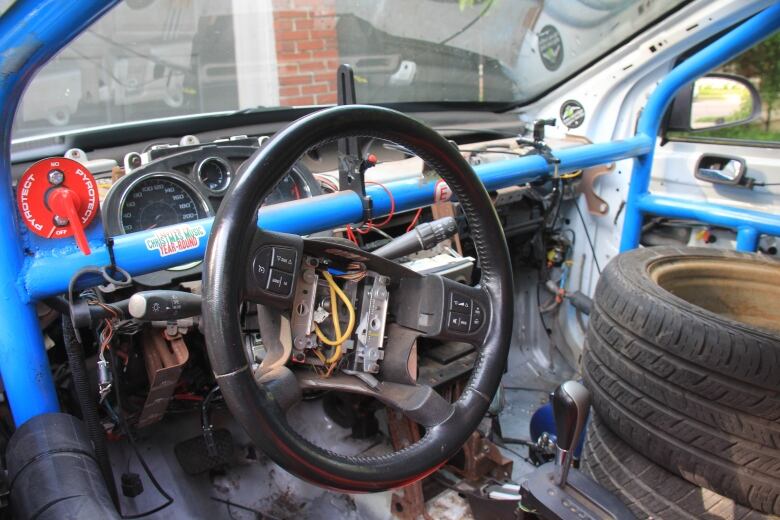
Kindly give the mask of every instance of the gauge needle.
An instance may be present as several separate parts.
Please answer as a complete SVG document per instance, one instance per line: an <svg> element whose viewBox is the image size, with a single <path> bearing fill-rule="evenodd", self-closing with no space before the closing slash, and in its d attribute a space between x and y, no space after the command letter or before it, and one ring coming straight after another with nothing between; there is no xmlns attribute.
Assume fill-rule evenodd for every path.
<svg viewBox="0 0 780 520"><path fill-rule="evenodd" d="M154 224L145 229L149 230L153 229L158 226L161 215L159 215L159 214L155 216L154 221L155 221Z"/></svg>

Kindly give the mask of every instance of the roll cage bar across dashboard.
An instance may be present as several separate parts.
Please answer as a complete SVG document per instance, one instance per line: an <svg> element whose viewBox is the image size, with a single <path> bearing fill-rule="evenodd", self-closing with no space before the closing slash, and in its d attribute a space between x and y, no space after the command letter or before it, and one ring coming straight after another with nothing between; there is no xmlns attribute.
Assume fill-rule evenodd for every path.
<svg viewBox="0 0 780 520"><path fill-rule="evenodd" d="M35 301L66 292L74 273L87 266L118 265L135 276L202 259L213 219L197 221L206 230L197 247L164 257L144 244L161 230L137 232L107 240L99 223L88 230L92 255L84 256L71 240L53 242L33 235L20 222L12 184L10 146L13 118L24 89L38 68L119 1L115 0L80 0L74 3L57 0L17 0L0 18L0 121L2 137L0 141L0 375L17 427L39 414L60 411L36 311ZM626 203L620 251L638 247L643 216L648 214L693 220L736 229L738 250L755 251L761 234L780 236L780 215L653 194L649 190L655 144L664 113L680 88L780 29L780 4L776 4L749 18L674 68L657 86L643 108L634 137L554 151L560 174L630 158L635 160ZM288 233L308 234L363 220L363 203L357 192L345 191L266 207L260 211L258 222L264 229ZM488 190L494 190L552 176L553 166L540 154L473 167ZM424 177L386 183L398 212L430 205L434 200L438 179ZM373 212L377 216L389 213L392 200L383 187L369 186L366 191L373 201Z"/></svg>

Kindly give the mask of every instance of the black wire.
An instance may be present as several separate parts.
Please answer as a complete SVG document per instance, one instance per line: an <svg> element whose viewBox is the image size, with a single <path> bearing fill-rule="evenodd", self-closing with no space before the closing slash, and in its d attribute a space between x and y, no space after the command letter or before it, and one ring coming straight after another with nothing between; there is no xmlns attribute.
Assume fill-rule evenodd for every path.
<svg viewBox="0 0 780 520"><path fill-rule="evenodd" d="M557 187L559 193L557 199L557 203L556 212L554 217L551 223L551 229L554 229L560 214L561 207L563 203L564 193L564 184L563 179L559 178L558 189Z"/></svg>
<svg viewBox="0 0 780 520"><path fill-rule="evenodd" d="M166 499L166 502L157 507L144 512L130 515L120 514L121 518L129 520L133 519L142 518L158 512L166 508L175 502L173 497L167 493L157 480L153 473L147 464L136 444L132 433L121 415L122 406L121 393L118 386L119 376L117 357L113 349L110 350L112 368L115 384L115 392L119 414L113 410L107 400L104 403L109 414L117 423L120 429L126 436L130 445L142 467L158 493Z"/></svg>
<svg viewBox="0 0 780 520"><path fill-rule="evenodd" d="M220 389L218 385L215 385L208 393L204 399L201 406L201 425L204 430L207 428L211 429L211 426L209 418L209 408L212 402L216 397L218 392L220 392Z"/></svg>
<svg viewBox="0 0 780 520"><path fill-rule="evenodd" d="M228 503L227 505L226 503L227 510L229 517L233 520L237 519L236 518L233 514L230 503ZM255 514L255 516L257 519L259 515Z"/></svg>
<svg viewBox="0 0 780 520"><path fill-rule="evenodd" d="M529 439L516 438L506 437L501 437L501 442L505 444L521 445L528 447L533 447L533 448L537 447L537 443Z"/></svg>
<svg viewBox="0 0 780 520"><path fill-rule="evenodd" d="M593 260L597 269L598 273L601 274L601 269L597 259L595 248L593 243L586 223L583 215L580 209L577 201L575 199L574 205L577 212L583 225L584 231L593 256Z"/></svg>
<svg viewBox="0 0 780 520"><path fill-rule="evenodd" d="M780 183L767 183L761 182L763 183L755 183L752 185L757 186L775 186L780 185Z"/></svg>
<svg viewBox="0 0 780 520"><path fill-rule="evenodd" d="M145 517L158 512L166 508L174 503L174 499L165 490L160 484L147 464L136 444L133 435L129 430L124 430L129 442L136 456L148 477L160 495L162 495L167 501L157 507L142 513L129 515L123 514L120 516L124 519L135 519Z"/></svg>
<svg viewBox="0 0 780 520"><path fill-rule="evenodd" d="M466 31L481 19L486 14L493 4L494 0L489 0L484 8L476 17L463 27L448 37L438 43L441 45L445 44Z"/></svg>
<svg viewBox="0 0 780 520"><path fill-rule="evenodd" d="M517 451L506 446L502 446L500 447L512 453L527 463L533 466L537 466L536 465L530 458L523 455L518 452Z"/></svg>
<svg viewBox="0 0 780 520"><path fill-rule="evenodd" d="M80 411L95 453L95 459L102 475L113 504L117 505L119 500L106 441L105 431L100 421L99 411L86 365L83 341L77 335L70 317L64 314L61 317L63 341L71 374L71 378Z"/></svg>
<svg viewBox="0 0 780 520"><path fill-rule="evenodd" d="M542 283L541 280L537 283L537 308L540 320L543 326L545 333L550 340L553 340L551 335L552 331L548 326L544 317L544 313L542 311L541 299L540 292L540 288Z"/></svg>
<svg viewBox="0 0 780 520"><path fill-rule="evenodd" d="M270 520L281 520L277 517L269 514L256 509L233 502L219 497L211 496L210 499L217 502L225 504L229 507L235 507L239 509L254 513L260 518L267 518Z"/></svg>
<svg viewBox="0 0 780 520"><path fill-rule="evenodd" d="M552 330L547 324L542 311L541 296L541 287L545 280L549 279L549 275L545 266L546 259L543 259L540 271L540 278L537 283L537 308L542 325L548 338L552 340L551 334ZM554 229L559 217L564 195L564 180L559 178L557 189L558 193L554 205L549 208L544 217L544 221L545 227L550 214L555 209L555 215L551 222L550 228ZM542 249L546 252L546 248L543 237Z"/></svg>
<svg viewBox="0 0 780 520"><path fill-rule="evenodd" d="M465 489L461 489L451 482L446 478L442 476L435 472L432 476L435 481L446 488L455 492L478 499L484 500L484 498L479 494L469 490Z"/></svg>

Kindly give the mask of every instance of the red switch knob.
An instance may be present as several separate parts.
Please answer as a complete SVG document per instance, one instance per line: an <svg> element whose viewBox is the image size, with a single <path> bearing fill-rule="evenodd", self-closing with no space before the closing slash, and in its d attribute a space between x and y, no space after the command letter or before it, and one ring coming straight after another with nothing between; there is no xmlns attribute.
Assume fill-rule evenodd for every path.
<svg viewBox="0 0 780 520"><path fill-rule="evenodd" d="M77 194L69 188L56 188L51 191L48 199L49 207L54 214L55 224L69 226L75 237L76 243L85 255L89 255L91 253L79 212L81 204L80 200Z"/></svg>
<svg viewBox="0 0 780 520"><path fill-rule="evenodd" d="M17 199L20 213L25 224L34 234L47 238L63 238L74 236L77 244L85 255L91 254L85 230L92 221L99 210L99 203L97 185L91 173L82 165L76 161L64 158L52 158L40 161L31 166L23 175L17 187Z"/></svg>

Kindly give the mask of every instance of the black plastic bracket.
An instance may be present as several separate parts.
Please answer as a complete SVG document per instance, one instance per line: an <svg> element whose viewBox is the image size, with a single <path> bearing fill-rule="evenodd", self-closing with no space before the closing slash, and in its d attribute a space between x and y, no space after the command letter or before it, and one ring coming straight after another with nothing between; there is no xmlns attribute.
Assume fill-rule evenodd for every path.
<svg viewBox="0 0 780 520"><path fill-rule="evenodd" d="M560 159L554 156L551 149L545 142L545 126L553 126L557 123L554 117L549 119L538 119L533 122L533 139L529 139L521 137L517 137L517 143L533 147L537 153L543 157L547 163L554 166L557 173L557 165L560 164Z"/></svg>
<svg viewBox="0 0 780 520"><path fill-rule="evenodd" d="M338 140L339 176L339 190L344 191L354 191L361 199L363 207L363 222L367 221L371 218L372 210L372 202L370 197L366 195L364 174L367 169L376 163L362 156L358 137L349 137ZM357 104L354 76L354 72L349 64L341 64L337 72L337 99L339 105Z"/></svg>

